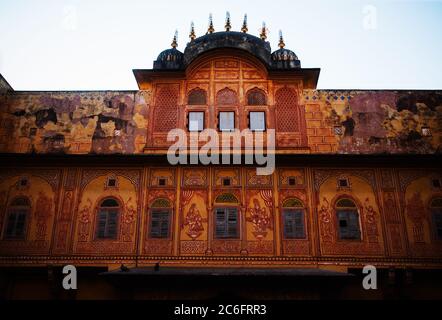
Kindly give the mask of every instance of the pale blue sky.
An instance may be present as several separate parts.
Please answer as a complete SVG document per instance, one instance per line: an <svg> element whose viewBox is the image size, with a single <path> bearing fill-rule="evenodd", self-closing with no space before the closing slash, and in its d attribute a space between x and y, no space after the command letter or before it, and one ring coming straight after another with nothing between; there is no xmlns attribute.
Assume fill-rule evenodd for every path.
<svg viewBox="0 0 442 320"><path fill-rule="evenodd" d="M152 68L152 62L162 50L169 48L175 29L179 30L179 48L182 52L188 40L190 21L194 21L197 34L202 35L207 30L208 14L212 11L216 30L223 30L226 10L230 11L234 31L240 29L244 13L248 13L249 33L258 35L261 23L265 20L270 31L269 39L273 50L277 48L278 30L282 29L287 47L295 52L300 59L303 67L321 67L318 89L442 89L442 1L373 1L365 0L315 1L271 0L259 1L235 1L113 0L0 0L0 72L16 90L99 90L138 89L131 69L138 68Z"/></svg>

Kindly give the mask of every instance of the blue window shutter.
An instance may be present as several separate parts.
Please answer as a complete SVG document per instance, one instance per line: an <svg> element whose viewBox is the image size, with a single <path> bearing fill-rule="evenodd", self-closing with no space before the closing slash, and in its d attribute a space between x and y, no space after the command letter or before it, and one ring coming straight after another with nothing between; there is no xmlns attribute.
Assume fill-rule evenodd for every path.
<svg viewBox="0 0 442 320"><path fill-rule="evenodd" d="M347 211L343 210L339 210L338 213L339 232L340 237L341 239L345 239L348 238L348 216Z"/></svg>
<svg viewBox="0 0 442 320"><path fill-rule="evenodd" d="M153 238L167 238L169 237L170 215L171 217L170 210L153 210L151 213L151 218L150 237Z"/></svg>
<svg viewBox="0 0 442 320"><path fill-rule="evenodd" d="M15 211L11 212L10 211L8 218L6 230L6 236L9 237L15 237L15 233L16 217L17 219Z"/></svg>
<svg viewBox="0 0 442 320"><path fill-rule="evenodd" d="M228 232L227 236L230 238L236 238L238 235L238 218L237 209L235 208L231 208L229 209L228 210L228 223L227 228L228 226Z"/></svg>
<svg viewBox="0 0 442 320"><path fill-rule="evenodd" d="M349 223L349 237L352 239L360 239L359 221L358 214L358 213L354 211L350 211L349 213L348 211Z"/></svg>
<svg viewBox="0 0 442 320"><path fill-rule="evenodd" d="M285 238L292 238L294 230L293 229L292 216L292 212L288 210L284 210L283 213L283 214L284 234Z"/></svg>
<svg viewBox="0 0 442 320"><path fill-rule="evenodd" d="M304 218L304 212L301 210L297 210L294 212L295 230L295 237L298 238L305 238Z"/></svg>
<svg viewBox="0 0 442 320"><path fill-rule="evenodd" d="M26 209L22 209L17 211L17 219L15 227L15 236L19 237L23 237L24 236L25 228L26 221L27 211Z"/></svg>
<svg viewBox="0 0 442 320"><path fill-rule="evenodd" d="M106 233L106 237L114 239L117 238L117 233L118 215L118 211L116 210L109 210L108 213L107 218Z"/></svg>
<svg viewBox="0 0 442 320"><path fill-rule="evenodd" d="M216 222L215 228L216 238L221 238L225 237L227 229L227 216L226 211L225 209L217 208L215 212L215 224Z"/></svg>
<svg viewBox="0 0 442 320"><path fill-rule="evenodd" d="M285 238L290 239L300 239L305 238L304 215L304 211L301 209L284 209L283 212L284 234Z"/></svg>
<svg viewBox="0 0 442 320"><path fill-rule="evenodd" d="M168 211L165 211L161 213L161 221L160 234L161 238L167 238L169 237L169 233L170 215Z"/></svg>
<svg viewBox="0 0 442 320"><path fill-rule="evenodd" d="M107 215L107 211L106 209L102 209L99 211L98 220L98 233L97 231L98 238L105 238L106 236L106 225Z"/></svg>

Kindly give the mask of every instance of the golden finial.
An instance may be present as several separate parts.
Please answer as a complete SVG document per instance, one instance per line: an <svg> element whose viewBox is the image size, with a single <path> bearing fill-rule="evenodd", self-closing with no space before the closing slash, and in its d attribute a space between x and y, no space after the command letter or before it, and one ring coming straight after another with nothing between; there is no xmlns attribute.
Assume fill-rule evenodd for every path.
<svg viewBox="0 0 442 320"><path fill-rule="evenodd" d="M267 34L266 23L264 22L263 21L260 35L260 37L262 40L266 40L267 38Z"/></svg>
<svg viewBox="0 0 442 320"><path fill-rule="evenodd" d="M191 28L190 32L189 37L191 40L192 42L196 37L196 36L194 28L194 23L192 20L191 24Z"/></svg>
<svg viewBox="0 0 442 320"><path fill-rule="evenodd" d="M247 33L248 32L247 21L247 14L245 14L244 17L243 24L241 30L243 33Z"/></svg>
<svg viewBox="0 0 442 320"><path fill-rule="evenodd" d="M279 46L281 49L285 47L285 44L283 38L282 32L283 31L279 30Z"/></svg>
<svg viewBox="0 0 442 320"><path fill-rule="evenodd" d="M231 27L230 14L227 10L226 15L226 20L225 27L226 31L230 31Z"/></svg>
<svg viewBox="0 0 442 320"><path fill-rule="evenodd" d="M215 30L213 24L213 20L211 12L209 15L209 26L207 32L207 34L212 34Z"/></svg>
<svg viewBox="0 0 442 320"><path fill-rule="evenodd" d="M178 36L178 32L176 29L175 33L171 46L173 47L171 48L176 48L178 45L177 40Z"/></svg>

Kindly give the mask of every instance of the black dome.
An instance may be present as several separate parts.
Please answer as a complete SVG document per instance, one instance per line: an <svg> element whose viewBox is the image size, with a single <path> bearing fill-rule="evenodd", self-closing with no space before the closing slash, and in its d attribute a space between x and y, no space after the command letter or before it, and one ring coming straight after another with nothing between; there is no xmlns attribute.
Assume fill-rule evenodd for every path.
<svg viewBox="0 0 442 320"><path fill-rule="evenodd" d="M278 70L295 69L301 68L300 61L294 52L283 47L284 43L280 43L281 48L271 53L271 47L268 41L244 32L227 31L219 32L209 33L190 41L187 45L183 53L176 49L176 37L172 44L173 48L162 51L154 63L154 69L173 70L183 70L197 58L202 54L209 51L217 49L226 48L239 49L248 52L260 60L269 70L274 69Z"/></svg>
<svg viewBox="0 0 442 320"><path fill-rule="evenodd" d="M159 54L157 59L154 63L154 69L181 69L183 66L183 60L184 54L175 48L171 48L163 51Z"/></svg>
<svg viewBox="0 0 442 320"><path fill-rule="evenodd" d="M197 38L188 43L184 51L184 64L187 66L196 58L203 53L213 49L224 48L234 48L244 50L250 53L261 60L265 65L269 66L271 62L270 58L271 52L271 48L269 42L263 40L257 37L247 33L231 31L227 31L225 32L220 32L210 33Z"/></svg>
<svg viewBox="0 0 442 320"><path fill-rule="evenodd" d="M288 49L282 48L280 48L272 53L271 58L273 67L279 69L283 69L300 68L301 66L300 61L294 52Z"/></svg>

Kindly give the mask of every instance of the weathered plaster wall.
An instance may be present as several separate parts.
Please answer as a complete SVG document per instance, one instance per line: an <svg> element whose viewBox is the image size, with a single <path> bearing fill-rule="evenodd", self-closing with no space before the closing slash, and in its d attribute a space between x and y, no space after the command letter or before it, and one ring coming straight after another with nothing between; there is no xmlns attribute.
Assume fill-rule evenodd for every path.
<svg viewBox="0 0 442 320"><path fill-rule="evenodd" d="M0 152L25 153L110 154L118 153L127 154L142 153L146 143L151 144L147 139L152 126L149 126L151 90L133 92L16 92L0 97ZM442 91L351 91L303 90L299 103L305 114L307 147L296 151L304 153L378 154L383 153L437 153L441 152L442 126ZM179 111L179 127L185 127L185 109ZM270 89L265 91L268 96L268 101L272 104L274 92ZM422 128L429 128L430 136L424 136ZM268 128L278 127L278 123L268 122ZM179 101L185 101L186 92L181 92ZM285 146L283 141L278 141L276 146ZM242 112L240 117L246 117L248 112ZM274 108L269 107L268 113L274 112ZM240 119L240 123L247 123L246 119ZM269 118L276 118L270 114Z"/></svg>
<svg viewBox="0 0 442 320"><path fill-rule="evenodd" d="M48 92L16 93L6 96L1 105L0 152L23 153L62 153L77 154L98 153L102 154L111 153L138 153L144 146L146 133L147 113L149 95L143 92Z"/></svg>
<svg viewBox="0 0 442 320"><path fill-rule="evenodd" d="M306 109L307 133L310 142L315 139L320 147L339 153L435 153L441 152L442 130L442 92L438 91L347 91L305 90L303 100ZM422 128L430 128L431 136L423 136ZM327 127L334 131L331 136L335 137L335 143L330 139ZM338 127L342 127L342 133L335 134ZM323 134L324 130L328 134ZM316 151L321 152L318 148Z"/></svg>

